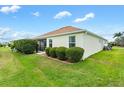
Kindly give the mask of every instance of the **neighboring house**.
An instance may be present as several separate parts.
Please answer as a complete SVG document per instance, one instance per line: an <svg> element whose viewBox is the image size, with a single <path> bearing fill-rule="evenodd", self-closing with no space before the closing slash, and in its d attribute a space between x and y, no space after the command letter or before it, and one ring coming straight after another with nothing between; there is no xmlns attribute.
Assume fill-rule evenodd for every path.
<svg viewBox="0 0 124 93"><path fill-rule="evenodd" d="M42 35L39 36L34 38L37 39L39 44L39 50L44 51L45 48L48 47L58 47L62 46L67 47L80 47L84 49L85 50L83 58L84 59L95 53L99 52L99 51L103 50L104 45L108 43L108 41L102 37L88 31L84 29L82 29L75 27L70 26L66 26L66 27L61 28L51 32L49 32L43 35Z"/></svg>

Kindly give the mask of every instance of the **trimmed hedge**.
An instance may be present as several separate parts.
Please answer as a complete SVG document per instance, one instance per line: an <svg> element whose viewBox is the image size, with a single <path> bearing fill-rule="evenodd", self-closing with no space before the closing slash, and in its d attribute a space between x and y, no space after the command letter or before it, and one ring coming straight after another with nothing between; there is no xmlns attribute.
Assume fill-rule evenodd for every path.
<svg viewBox="0 0 124 93"><path fill-rule="evenodd" d="M49 53L49 54L51 57L56 58L57 57L56 54L56 47L52 48L50 48Z"/></svg>
<svg viewBox="0 0 124 93"><path fill-rule="evenodd" d="M3 44L0 43L0 47L3 47Z"/></svg>
<svg viewBox="0 0 124 93"><path fill-rule="evenodd" d="M45 51L47 55L52 57L55 58L57 57L58 59L63 60L67 60L73 63L79 62L82 58L84 53L84 49L79 47L65 48L67 47L57 47L51 48L49 47L45 49Z"/></svg>
<svg viewBox="0 0 124 93"><path fill-rule="evenodd" d="M57 48L56 49L56 54L58 59L62 60L66 60L67 59L66 56L65 52L67 48L65 47L59 47Z"/></svg>
<svg viewBox="0 0 124 93"><path fill-rule="evenodd" d="M67 57L69 61L74 63L75 62L79 62L81 59L84 53L84 49L79 47L71 47L73 48L68 48L66 51L66 57Z"/></svg>
<svg viewBox="0 0 124 93"><path fill-rule="evenodd" d="M21 39L19 40L15 40L13 43L14 48L19 52L26 54L30 54L34 53L35 50L36 52L36 49L38 46L37 42L35 40L27 39Z"/></svg>
<svg viewBox="0 0 124 93"><path fill-rule="evenodd" d="M48 48L45 48L45 53L46 51L47 56L50 56L49 52L51 48L50 47L46 47Z"/></svg>

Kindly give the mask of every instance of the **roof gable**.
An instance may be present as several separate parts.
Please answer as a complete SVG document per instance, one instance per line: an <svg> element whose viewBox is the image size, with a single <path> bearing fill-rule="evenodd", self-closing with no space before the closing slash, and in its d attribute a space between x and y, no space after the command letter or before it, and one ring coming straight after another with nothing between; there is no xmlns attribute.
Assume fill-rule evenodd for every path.
<svg viewBox="0 0 124 93"><path fill-rule="evenodd" d="M98 37L102 39L107 40L102 37L98 35L88 31L85 29L81 29L76 27L70 26L66 26L64 27L63 27L53 31L47 33L36 37L33 39L37 39L46 38L48 37L61 35L73 33L82 32L90 34L90 35Z"/></svg>
<svg viewBox="0 0 124 93"><path fill-rule="evenodd" d="M52 31L42 35L43 36L47 36L56 35L64 33L72 32L80 30L82 30L82 29L75 27L69 26L65 26L67 27L63 27L58 29L54 31Z"/></svg>

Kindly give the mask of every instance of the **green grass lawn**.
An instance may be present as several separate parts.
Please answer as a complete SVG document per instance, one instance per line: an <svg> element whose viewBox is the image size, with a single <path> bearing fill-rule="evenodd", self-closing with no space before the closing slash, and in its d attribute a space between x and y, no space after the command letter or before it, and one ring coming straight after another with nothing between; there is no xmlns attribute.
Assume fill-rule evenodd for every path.
<svg viewBox="0 0 124 93"><path fill-rule="evenodd" d="M17 53L15 53L11 52L11 50L7 48L0 48L0 86L124 86L124 48L114 47L112 51L103 51L92 56L86 60L82 62L74 64L65 64L58 61L54 61L47 58L48 57L43 57L39 55L34 54L30 55L24 55Z"/></svg>

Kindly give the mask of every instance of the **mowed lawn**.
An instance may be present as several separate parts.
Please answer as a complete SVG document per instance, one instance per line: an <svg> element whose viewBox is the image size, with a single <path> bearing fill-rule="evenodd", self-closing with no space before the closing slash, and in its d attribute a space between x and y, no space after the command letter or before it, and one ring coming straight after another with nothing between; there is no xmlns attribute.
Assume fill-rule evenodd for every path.
<svg viewBox="0 0 124 93"><path fill-rule="evenodd" d="M51 60L46 57L44 57L40 55L35 54L29 55L25 55L17 53L13 53L9 48L0 48L0 86L44 86L42 87L49 86L96 86L124 86L124 48L114 47L112 51L103 51L96 54L92 56L84 61L74 64L65 64L58 61Z"/></svg>

